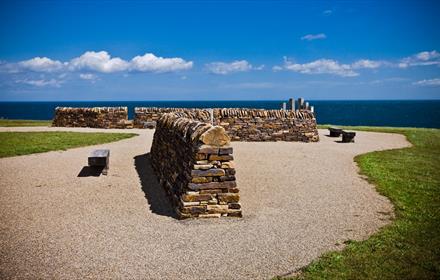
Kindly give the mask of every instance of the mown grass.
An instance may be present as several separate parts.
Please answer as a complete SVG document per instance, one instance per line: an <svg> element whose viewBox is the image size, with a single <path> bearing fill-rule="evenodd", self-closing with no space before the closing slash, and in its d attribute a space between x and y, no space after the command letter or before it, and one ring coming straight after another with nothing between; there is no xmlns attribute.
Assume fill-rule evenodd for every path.
<svg viewBox="0 0 440 280"><path fill-rule="evenodd" d="M21 120L15 119L11 120L7 119L0 119L0 127L13 127L32 126L50 126L52 122L51 120Z"/></svg>
<svg viewBox="0 0 440 280"><path fill-rule="evenodd" d="M69 132L0 132L0 158L5 157L31 154L59 150L65 150L71 148L107 143L132 137L138 135L131 133L91 133Z"/></svg>
<svg viewBox="0 0 440 280"><path fill-rule="evenodd" d="M365 241L348 241L346 248L341 251L327 253L301 270L300 274L292 279L440 279L440 129L370 127L341 127L345 129L397 133L403 134L414 146L409 148L369 153L355 157L362 174L366 175L371 183L375 184L379 192L390 199L395 207L396 218L391 224L385 227Z"/></svg>

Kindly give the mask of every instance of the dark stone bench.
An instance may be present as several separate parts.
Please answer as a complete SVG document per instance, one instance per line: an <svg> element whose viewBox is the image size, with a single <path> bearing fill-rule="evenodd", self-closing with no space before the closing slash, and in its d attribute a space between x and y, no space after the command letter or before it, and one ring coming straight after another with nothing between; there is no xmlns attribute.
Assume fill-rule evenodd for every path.
<svg viewBox="0 0 440 280"><path fill-rule="evenodd" d="M342 131L342 141L343 143L347 143L354 142L354 138L356 134L355 132L347 131Z"/></svg>
<svg viewBox="0 0 440 280"><path fill-rule="evenodd" d="M88 165L91 167L103 167L102 174L106 176L109 168L109 164L110 150L108 149L96 149L98 150L93 150L88 158Z"/></svg>
<svg viewBox="0 0 440 280"><path fill-rule="evenodd" d="M339 128L335 127L329 127L328 129L330 133L329 137L339 137L343 132L343 130Z"/></svg>

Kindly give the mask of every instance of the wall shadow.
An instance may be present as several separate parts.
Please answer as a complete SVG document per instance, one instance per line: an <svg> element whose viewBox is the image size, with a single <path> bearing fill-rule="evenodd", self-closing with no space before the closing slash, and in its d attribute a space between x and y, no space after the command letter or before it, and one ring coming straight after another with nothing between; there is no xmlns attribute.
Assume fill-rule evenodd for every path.
<svg viewBox="0 0 440 280"><path fill-rule="evenodd" d="M170 200L165 191L159 183L156 176L153 171L151 163L151 158L149 153L145 154L134 156L135 164L135 168L138 174L145 197L147 201L150 206L150 210L154 213L159 215L168 216L177 219L177 215L174 210L170 201Z"/></svg>
<svg viewBox="0 0 440 280"><path fill-rule="evenodd" d="M77 176L78 177L99 177L101 174L104 168L104 166L84 166L81 170Z"/></svg>

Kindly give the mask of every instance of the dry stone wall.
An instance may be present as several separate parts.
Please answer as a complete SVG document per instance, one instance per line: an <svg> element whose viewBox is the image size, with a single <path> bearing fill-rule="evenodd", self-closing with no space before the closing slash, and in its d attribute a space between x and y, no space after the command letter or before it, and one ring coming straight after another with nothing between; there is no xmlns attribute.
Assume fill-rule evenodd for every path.
<svg viewBox="0 0 440 280"><path fill-rule="evenodd" d="M104 128L133 128L133 122L128 120L128 111L127 107L106 107L84 108L60 107L55 108L55 116L53 120L52 126L59 127L81 127Z"/></svg>
<svg viewBox="0 0 440 280"><path fill-rule="evenodd" d="M224 108L206 109L138 107L134 112L134 122L128 121L128 116L127 107L82 108L78 108L58 107L55 112L55 117L53 121L53 126L77 127L112 128L155 128L157 122L162 115L173 112L194 120L221 126L225 129L232 141L291 141L314 142L319 141L316 120L314 113L310 109L290 110L239 109L228 109Z"/></svg>
<svg viewBox="0 0 440 280"><path fill-rule="evenodd" d="M233 148L229 146L230 139L223 127L210 124L187 118L185 112L164 114L158 119L151 150L152 167L160 182L169 195L179 218L201 218L226 216L241 217L242 213L239 201L239 191L237 187L233 159Z"/></svg>
<svg viewBox="0 0 440 280"><path fill-rule="evenodd" d="M134 110L134 126L137 128L155 128L156 123L163 114L168 113L176 112L184 114L186 117L204 122L210 122L210 113L205 109L178 108L170 108L148 107L136 107Z"/></svg>
<svg viewBox="0 0 440 280"><path fill-rule="evenodd" d="M316 119L314 115L311 111L305 110L290 111L286 110L269 110L247 109L214 109L214 124L224 127L233 141L291 141L314 142L318 141L319 137L317 129Z"/></svg>
<svg viewBox="0 0 440 280"><path fill-rule="evenodd" d="M212 119L209 109L162 108L147 107L149 108L135 108L135 113L134 126L140 128L154 128L157 121L163 114L171 112L178 112L190 118L203 122L211 123L224 127L230 137L234 141L292 141L315 142L319 140L315 115L311 110L298 110L294 111L286 110L243 109L237 109L233 108L229 109L223 108L212 109Z"/></svg>

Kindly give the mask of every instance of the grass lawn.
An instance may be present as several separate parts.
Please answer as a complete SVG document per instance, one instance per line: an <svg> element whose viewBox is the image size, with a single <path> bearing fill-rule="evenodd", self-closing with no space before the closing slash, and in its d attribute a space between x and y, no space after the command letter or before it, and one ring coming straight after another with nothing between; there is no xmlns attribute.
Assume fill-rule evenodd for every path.
<svg viewBox="0 0 440 280"><path fill-rule="evenodd" d="M50 126L52 122L51 120L19 120L13 119L15 120L4 119L0 119L0 127L11 127L30 126Z"/></svg>
<svg viewBox="0 0 440 280"><path fill-rule="evenodd" d="M415 146L408 148L387 151L373 152L355 157L363 175L367 175L371 183L375 184L379 192L390 199L395 206L396 218L393 223L385 227L365 241L348 241L345 249L339 252L331 252L324 255L303 269L301 274L292 279L440 279L440 129L433 129L366 127L341 127L346 129L382 132L399 133L404 135Z"/></svg>
<svg viewBox="0 0 440 280"><path fill-rule="evenodd" d="M64 150L77 147L106 143L120 140L132 137L138 135L131 133L91 133L69 132L0 132L0 158L5 157L38 153L56 150Z"/></svg>

